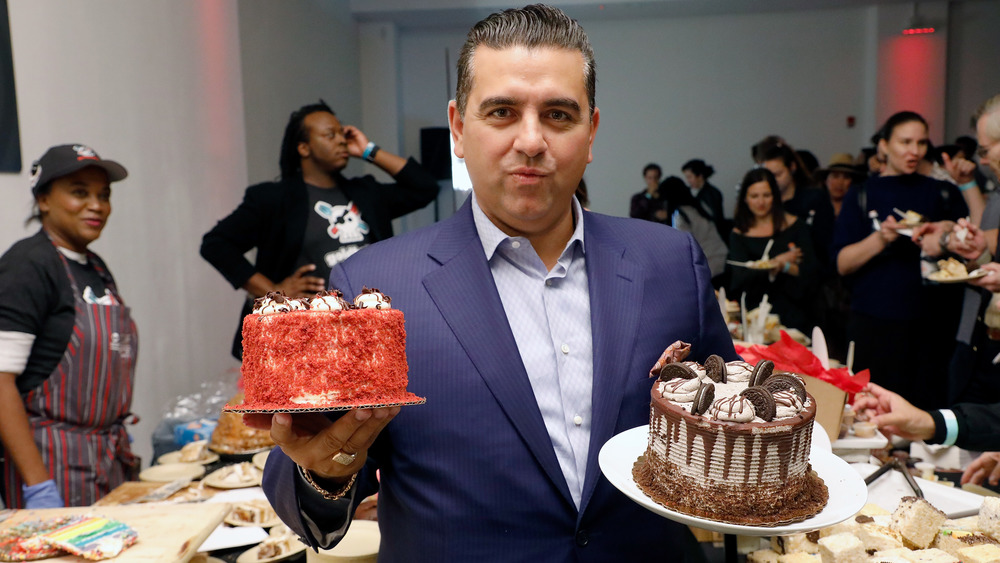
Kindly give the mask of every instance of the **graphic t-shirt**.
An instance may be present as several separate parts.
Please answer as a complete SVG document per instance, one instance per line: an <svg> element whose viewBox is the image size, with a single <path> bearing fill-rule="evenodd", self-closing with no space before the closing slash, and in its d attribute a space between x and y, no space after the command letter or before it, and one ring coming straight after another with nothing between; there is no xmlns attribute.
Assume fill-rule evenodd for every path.
<svg viewBox="0 0 1000 563"><path fill-rule="evenodd" d="M330 188L321 188L306 184L309 201L309 212L301 251L296 267L308 264L315 264L317 269L311 274L326 281L333 266L343 261L365 246L371 243L369 227L362 217L356 205L347 199L343 191L336 187Z"/></svg>

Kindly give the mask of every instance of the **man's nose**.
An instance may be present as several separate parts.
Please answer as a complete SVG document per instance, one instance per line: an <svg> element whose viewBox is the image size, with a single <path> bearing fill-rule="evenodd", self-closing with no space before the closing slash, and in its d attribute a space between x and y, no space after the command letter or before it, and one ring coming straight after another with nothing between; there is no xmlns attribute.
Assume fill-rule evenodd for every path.
<svg viewBox="0 0 1000 563"><path fill-rule="evenodd" d="M514 148L529 157L534 157L544 152L547 146L540 121L537 117L530 116L521 120Z"/></svg>

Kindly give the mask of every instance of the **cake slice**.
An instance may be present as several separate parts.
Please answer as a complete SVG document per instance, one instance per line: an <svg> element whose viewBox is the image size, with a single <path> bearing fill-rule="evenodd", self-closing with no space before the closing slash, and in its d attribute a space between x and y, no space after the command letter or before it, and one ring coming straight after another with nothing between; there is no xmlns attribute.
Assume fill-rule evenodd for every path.
<svg viewBox="0 0 1000 563"><path fill-rule="evenodd" d="M944 551L936 548L929 548L911 551L910 556L911 560L915 563L961 563L959 559Z"/></svg>
<svg viewBox="0 0 1000 563"><path fill-rule="evenodd" d="M880 525L871 520L870 522L865 522L861 523L858 535L868 553L875 551L880 552L892 549L904 547L902 539L898 532L886 526ZM871 518L869 517L858 517L859 521L862 518Z"/></svg>
<svg viewBox="0 0 1000 563"><path fill-rule="evenodd" d="M979 530L984 532L996 539L1000 539L1000 497L985 497L979 512L978 519Z"/></svg>
<svg viewBox="0 0 1000 563"><path fill-rule="evenodd" d="M975 532L963 530L959 530L941 529L937 535L934 542L933 547L941 549L958 558L963 559L959 554L960 549L986 544L990 544L1000 546L1000 542L993 538L981 532Z"/></svg>
<svg viewBox="0 0 1000 563"><path fill-rule="evenodd" d="M900 547L876 552L868 557L867 563L900 563L913 562L911 555L912 551L904 547Z"/></svg>
<svg viewBox="0 0 1000 563"><path fill-rule="evenodd" d="M864 563L867 559L867 555L862 542L857 536L849 533L842 533L822 538L818 541L820 552L820 556L823 563Z"/></svg>
<svg viewBox="0 0 1000 563"><path fill-rule="evenodd" d="M762 549L751 552L747 556L747 563L778 563L780 554L770 549Z"/></svg>
<svg viewBox="0 0 1000 563"><path fill-rule="evenodd" d="M947 519L942 525L942 529L972 531L981 531L979 527L979 517L976 515L955 519Z"/></svg>
<svg viewBox="0 0 1000 563"><path fill-rule="evenodd" d="M816 543L819 538L819 532L811 532L807 533L799 533L781 536L771 536L771 549L779 554L786 554L798 552L803 552L815 554L819 553L819 545Z"/></svg>
<svg viewBox="0 0 1000 563"><path fill-rule="evenodd" d="M859 510L858 515L872 516L885 515L891 515L891 512L880 506L876 504L872 503L867 503Z"/></svg>
<svg viewBox="0 0 1000 563"><path fill-rule="evenodd" d="M907 546L916 549L923 549L929 547L935 538L941 526L947 518L945 514L936 508L927 501L918 497L908 496L901 499L899 505L892 515L891 528L899 533Z"/></svg>
<svg viewBox="0 0 1000 563"><path fill-rule="evenodd" d="M963 563L995 563L1000 562L1000 546L993 544L983 544L960 549L958 556Z"/></svg>
<svg viewBox="0 0 1000 563"><path fill-rule="evenodd" d="M822 563L820 556L803 552L797 552L793 553L779 555L778 559L778 563Z"/></svg>

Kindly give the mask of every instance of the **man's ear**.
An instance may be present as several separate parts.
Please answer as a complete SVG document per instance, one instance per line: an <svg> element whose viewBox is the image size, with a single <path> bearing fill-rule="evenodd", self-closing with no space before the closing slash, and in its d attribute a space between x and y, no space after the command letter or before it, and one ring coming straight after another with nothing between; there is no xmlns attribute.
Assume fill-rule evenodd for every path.
<svg viewBox="0 0 1000 563"><path fill-rule="evenodd" d="M587 162L589 163L593 161L593 153L592 149L594 140L599 126L600 118L600 110L596 106L592 115L590 124L591 128L590 132L588 149L589 153Z"/></svg>
<svg viewBox="0 0 1000 563"><path fill-rule="evenodd" d="M310 156L311 152L308 143L304 142L299 142L297 145L297 151L301 158L306 158Z"/></svg>
<svg viewBox="0 0 1000 563"><path fill-rule="evenodd" d="M464 146L463 139L464 123L461 115L457 107L457 101L451 100L448 105L448 113L450 130L454 146L454 153L459 158L464 158Z"/></svg>

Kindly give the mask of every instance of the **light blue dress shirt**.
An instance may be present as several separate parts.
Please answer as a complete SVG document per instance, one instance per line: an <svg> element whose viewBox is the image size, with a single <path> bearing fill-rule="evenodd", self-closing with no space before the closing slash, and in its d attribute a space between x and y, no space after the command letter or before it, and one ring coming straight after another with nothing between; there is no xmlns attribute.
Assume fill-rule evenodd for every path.
<svg viewBox="0 0 1000 563"><path fill-rule="evenodd" d="M473 193L472 210L476 227L510 326L558 461L576 506L580 506L588 456L592 414L593 354L589 293L585 259L582 206L573 198L574 232L554 267L549 272L527 238L508 236L492 223L479 206Z"/></svg>

